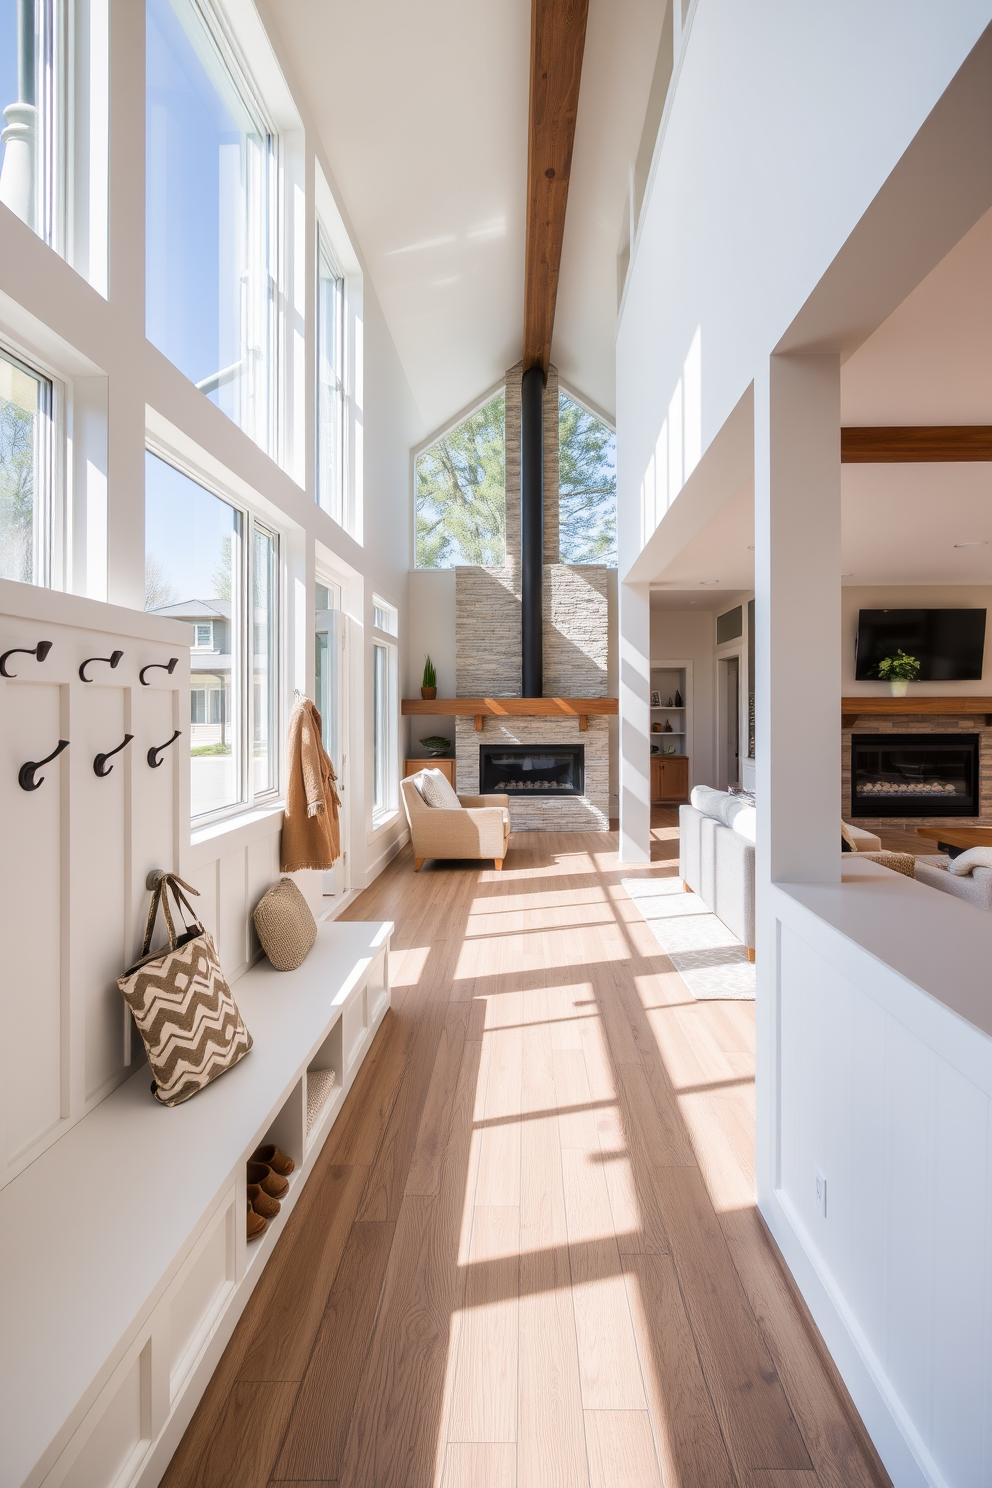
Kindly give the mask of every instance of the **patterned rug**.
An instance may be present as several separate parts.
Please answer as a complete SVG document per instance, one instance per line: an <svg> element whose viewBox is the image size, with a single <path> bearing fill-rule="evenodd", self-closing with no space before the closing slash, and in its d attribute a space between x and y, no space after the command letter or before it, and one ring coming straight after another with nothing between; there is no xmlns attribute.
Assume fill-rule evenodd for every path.
<svg viewBox="0 0 992 1488"><path fill-rule="evenodd" d="M717 916L709 911L697 896L685 892L680 878L622 880L622 884L692 996L699 1000L753 1000L755 996L755 967L747 959L746 950Z"/></svg>

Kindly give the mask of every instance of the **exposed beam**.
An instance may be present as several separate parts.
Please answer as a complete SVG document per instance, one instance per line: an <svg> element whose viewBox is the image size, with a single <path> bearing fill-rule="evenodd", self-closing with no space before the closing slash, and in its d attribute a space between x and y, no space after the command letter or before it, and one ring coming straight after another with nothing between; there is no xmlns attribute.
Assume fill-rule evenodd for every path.
<svg viewBox="0 0 992 1488"><path fill-rule="evenodd" d="M992 461L992 425L973 425L952 426L848 426L841 429L841 463L920 463Z"/></svg>
<svg viewBox="0 0 992 1488"><path fill-rule="evenodd" d="M531 62L529 118L523 370L538 366L546 376L549 365L589 0L532 0Z"/></svg>

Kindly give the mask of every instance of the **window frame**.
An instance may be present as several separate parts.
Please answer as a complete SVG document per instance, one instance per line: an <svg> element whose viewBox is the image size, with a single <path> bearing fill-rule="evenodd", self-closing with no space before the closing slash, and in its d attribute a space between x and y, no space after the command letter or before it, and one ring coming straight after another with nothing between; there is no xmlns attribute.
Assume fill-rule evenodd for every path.
<svg viewBox="0 0 992 1488"><path fill-rule="evenodd" d="M315 279L314 288L315 326L315 413L314 428L315 450L315 500L320 509L346 531L351 532L350 465L348 456L349 436L348 422L349 402L348 322L350 311L348 279L335 252L330 234L318 213L316 219ZM337 284L336 369L336 386L334 393L337 422L337 443L335 485L330 504L324 502L322 488L321 385L321 305L322 259L326 260Z"/></svg>
<svg viewBox="0 0 992 1488"><path fill-rule="evenodd" d="M398 609L376 595L373 595L372 658L372 829L374 833L394 819L399 812L399 704L398 681ZM377 699L376 652L384 654L386 711L384 732L381 742L377 726ZM380 747L384 752L383 767L384 801L378 801L376 796L379 780ZM395 629L385 629L376 624L379 614L394 623Z"/></svg>
<svg viewBox="0 0 992 1488"><path fill-rule="evenodd" d="M237 418L217 403L218 410L281 467L285 466L288 442L284 388L286 360L283 343L285 318L280 309L280 286L290 261L286 243L287 215L283 184L284 146L281 136L216 0L184 0L256 133L264 142L261 201L256 217L250 171L247 175L246 202L247 275L258 282L247 297L250 325L245 336L250 343L252 325L265 337L260 359L265 363L264 376L253 368L255 347L243 344L241 361L233 365L235 371L249 362ZM206 397L234 379L229 368L221 368L192 385ZM261 243L262 261L256 269L252 259ZM144 209L147 215L148 180L146 172ZM147 261L146 257L145 312L147 318ZM147 60L144 83L147 90Z"/></svg>
<svg viewBox="0 0 992 1488"><path fill-rule="evenodd" d="M282 765L283 761L282 726L284 715L284 619L282 611L284 535L268 516L174 450L146 433L145 450L239 513L241 518L240 571L237 580L239 613L240 673L233 707L241 732L239 771L241 800L195 815L190 810L190 825L192 833L274 803L281 799ZM270 691L270 734L273 752L272 786L255 792L253 782L254 704L254 614L253 589L255 532L258 528L274 541L272 572L273 591L271 609L274 631L269 648L275 676ZM192 721L192 684L190 688L190 717ZM205 713L210 703L204 694Z"/></svg>
<svg viewBox="0 0 992 1488"><path fill-rule="evenodd" d="M4 336L0 338L0 356L29 376L43 383L46 389L46 406L43 410L44 429L42 438L45 484L43 521L44 533L41 578L28 581L35 587L61 591L67 587L68 513L66 482L69 401L67 383L43 360Z"/></svg>

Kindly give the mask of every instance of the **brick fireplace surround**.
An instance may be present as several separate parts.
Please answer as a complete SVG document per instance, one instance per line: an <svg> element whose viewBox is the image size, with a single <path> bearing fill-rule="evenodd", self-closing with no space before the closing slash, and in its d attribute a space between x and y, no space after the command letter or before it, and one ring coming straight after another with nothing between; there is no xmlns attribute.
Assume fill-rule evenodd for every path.
<svg viewBox="0 0 992 1488"><path fill-rule="evenodd" d="M506 562L502 567L460 567L456 569L456 697L521 697L520 469L521 364L507 371L505 382ZM601 698L607 695L608 636L607 567L600 565L571 566L558 563L558 374L550 367L544 401L544 696ZM585 748L584 795L561 798L509 798L512 830L578 831L609 830L609 723L606 717L589 716L585 733L576 718L520 717L504 719L487 718L481 735L471 717L456 719L456 749L459 792L472 795L478 791L480 745L582 743Z"/></svg>
<svg viewBox="0 0 992 1488"><path fill-rule="evenodd" d="M971 717L956 715L936 716L907 714L884 719L864 717L851 729L844 729L842 733L842 809L846 820L855 820L858 826L871 830L899 827L912 831L918 826L937 826L952 819L939 816L902 818L891 816L876 818L860 816L854 818L851 813L851 735L938 734L979 734L979 815L975 817L954 817L953 824L959 827L970 825L992 825L992 729L984 727L984 717L980 715Z"/></svg>

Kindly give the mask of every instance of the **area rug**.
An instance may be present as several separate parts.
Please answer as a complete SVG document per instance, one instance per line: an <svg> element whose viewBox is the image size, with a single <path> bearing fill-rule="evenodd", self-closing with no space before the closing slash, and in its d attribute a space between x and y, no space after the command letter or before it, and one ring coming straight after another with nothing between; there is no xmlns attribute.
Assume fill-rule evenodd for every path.
<svg viewBox="0 0 992 1488"><path fill-rule="evenodd" d="M680 878L650 879L622 879L622 885L636 906L691 995L697 1000L753 1000L755 996L755 967L747 960L746 949L715 914L711 913L695 894L685 892Z"/></svg>

